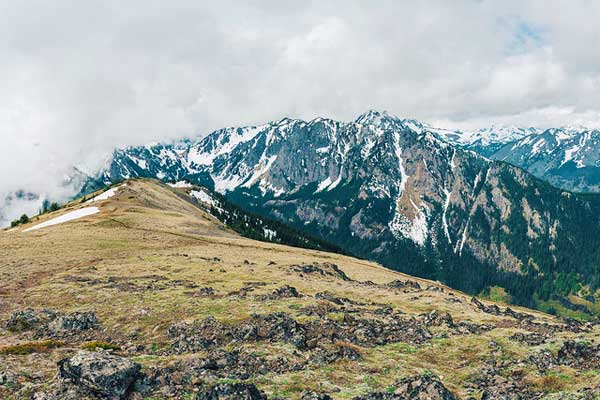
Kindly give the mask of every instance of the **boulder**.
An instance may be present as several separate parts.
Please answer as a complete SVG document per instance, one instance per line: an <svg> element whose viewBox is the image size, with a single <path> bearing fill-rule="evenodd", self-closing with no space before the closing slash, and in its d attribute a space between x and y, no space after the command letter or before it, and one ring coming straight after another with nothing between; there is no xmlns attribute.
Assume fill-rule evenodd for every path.
<svg viewBox="0 0 600 400"><path fill-rule="evenodd" d="M140 365L122 357L102 352L79 351L75 356L59 361L58 366L58 376L64 386L74 385L82 392L89 392L100 396L107 399L123 399L130 391L134 383L140 376Z"/></svg>
<svg viewBox="0 0 600 400"><path fill-rule="evenodd" d="M59 336L63 336L94 329L99 326L96 316L93 312L74 312L74 313L59 316L49 323L48 330L53 334Z"/></svg>
<svg viewBox="0 0 600 400"><path fill-rule="evenodd" d="M39 311L28 308L14 312L4 324L4 328L13 332L20 332L34 330L46 325L51 321L56 318L56 313L53 311L45 309Z"/></svg>

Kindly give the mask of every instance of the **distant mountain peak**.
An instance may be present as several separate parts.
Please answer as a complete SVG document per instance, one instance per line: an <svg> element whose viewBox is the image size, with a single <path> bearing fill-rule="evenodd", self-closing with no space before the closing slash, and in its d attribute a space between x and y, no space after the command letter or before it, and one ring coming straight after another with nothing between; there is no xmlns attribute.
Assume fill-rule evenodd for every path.
<svg viewBox="0 0 600 400"><path fill-rule="evenodd" d="M384 117L390 117L387 111L380 111L371 109L364 113L358 116L355 120L356 123L363 125L378 125Z"/></svg>

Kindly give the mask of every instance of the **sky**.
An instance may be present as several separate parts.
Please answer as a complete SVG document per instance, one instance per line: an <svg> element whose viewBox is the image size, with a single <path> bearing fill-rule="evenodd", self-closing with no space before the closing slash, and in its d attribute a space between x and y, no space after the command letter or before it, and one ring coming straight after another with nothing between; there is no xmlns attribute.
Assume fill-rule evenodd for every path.
<svg viewBox="0 0 600 400"><path fill-rule="evenodd" d="M595 50L600 38L600 2L589 0L553 1L414 0L398 1L214 1L92 0L18 1L0 0L0 191L0 209L6 195L21 189L54 197L66 197L70 191L61 184L73 164L90 173L101 167L114 148L190 136L202 136L220 127L262 123L286 116L307 119L323 116L349 121L369 109L385 110L400 117L413 118L439 126L465 129L500 124L546 127L568 125L600 126L600 52ZM12 208L4 206L5 219L35 207L13 204Z"/></svg>

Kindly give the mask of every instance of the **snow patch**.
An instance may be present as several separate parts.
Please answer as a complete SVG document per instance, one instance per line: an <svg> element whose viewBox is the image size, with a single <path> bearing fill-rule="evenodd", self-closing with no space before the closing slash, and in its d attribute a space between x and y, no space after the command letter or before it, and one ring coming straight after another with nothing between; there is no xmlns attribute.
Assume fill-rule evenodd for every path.
<svg viewBox="0 0 600 400"><path fill-rule="evenodd" d="M426 206L418 207L411 199L410 201L416 212L415 218L411 221L403 214L396 210L394 217L388 226L396 237L402 236L411 240L415 243L420 246L424 245L428 236L429 231L428 227L427 218L429 210Z"/></svg>
<svg viewBox="0 0 600 400"><path fill-rule="evenodd" d="M318 193L324 190L332 184L331 178L329 177L326 178L326 179L321 182L318 186L317 190L313 193Z"/></svg>
<svg viewBox="0 0 600 400"><path fill-rule="evenodd" d="M453 244L452 243L449 232L446 216L447 210L450 203L451 193L452 192L448 191L444 186L443 191L446 197L445 199L443 212L442 217L442 223L444 232L448 240L449 244Z"/></svg>
<svg viewBox="0 0 600 400"><path fill-rule="evenodd" d="M273 240L276 236L277 238L277 232L273 230L267 228L263 228L263 234L265 238L269 240Z"/></svg>
<svg viewBox="0 0 600 400"><path fill-rule="evenodd" d="M191 188L193 185L190 183L186 181L179 181L175 183L167 183L168 186L175 188Z"/></svg>
<svg viewBox="0 0 600 400"><path fill-rule="evenodd" d="M67 222L87 216L95 214L99 212L99 207L86 207L65 214L29 228L24 230L23 232L27 232Z"/></svg>
<svg viewBox="0 0 600 400"><path fill-rule="evenodd" d="M91 199L86 201L86 203L92 203L94 202L106 200L114 196L125 184L124 184L117 187L111 188L100 194Z"/></svg>

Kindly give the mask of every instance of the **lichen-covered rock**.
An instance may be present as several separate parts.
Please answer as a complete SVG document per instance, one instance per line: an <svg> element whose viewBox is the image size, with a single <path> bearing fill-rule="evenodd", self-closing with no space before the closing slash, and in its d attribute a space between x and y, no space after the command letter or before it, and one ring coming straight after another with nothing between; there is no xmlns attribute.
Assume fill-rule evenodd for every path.
<svg viewBox="0 0 600 400"><path fill-rule="evenodd" d="M325 262L317 262L310 264L292 265L290 268L294 271L299 273L308 274L318 274L322 276L329 276L334 277L340 279L344 281L352 281L352 279L347 276L336 264Z"/></svg>
<svg viewBox="0 0 600 400"><path fill-rule="evenodd" d="M77 354L70 358L61 360L58 364L58 376L63 386L69 386L73 385L83 392L90 392L108 399L123 399L131 390L135 381L140 377L140 365L122 357L102 352L79 351Z"/></svg>
<svg viewBox="0 0 600 400"><path fill-rule="evenodd" d="M383 392L376 392L354 398L354 400L454 400L458 399L434 376L429 374L422 375L406 378L399 381L394 385L391 391Z"/></svg>
<svg viewBox="0 0 600 400"><path fill-rule="evenodd" d="M202 391L196 395L195 400L268 400L265 394L257 389L255 385L243 383L223 383Z"/></svg>
<svg viewBox="0 0 600 400"><path fill-rule="evenodd" d="M14 312L4 324L5 329L14 332L29 332L35 337L60 337L76 335L83 332L99 328L100 326L96 316L93 312L74 312L69 314L65 314L48 309L36 310L29 308Z"/></svg>
<svg viewBox="0 0 600 400"><path fill-rule="evenodd" d="M301 394L301 396L300 400L333 400L330 396L326 394L318 393L311 391L306 391Z"/></svg>
<svg viewBox="0 0 600 400"><path fill-rule="evenodd" d="M94 329L99 326L96 316L93 312L75 312L73 313L59 316L49 323L48 330L52 333L58 336L63 336Z"/></svg>
<svg viewBox="0 0 600 400"><path fill-rule="evenodd" d="M300 293L298 292L296 288L288 285L286 285L279 288L275 289L272 293L267 295L259 296L260 299L267 300L274 300L286 298L297 298L301 297Z"/></svg>
<svg viewBox="0 0 600 400"><path fill-rule="evenodd" d="M47 325L51 321L56 318L57 314L56 312L46 309L40 310L34 310L30 308L14 312L4 324L4 328L13 332L20 332L38 329L41 326Z"/></svg>

